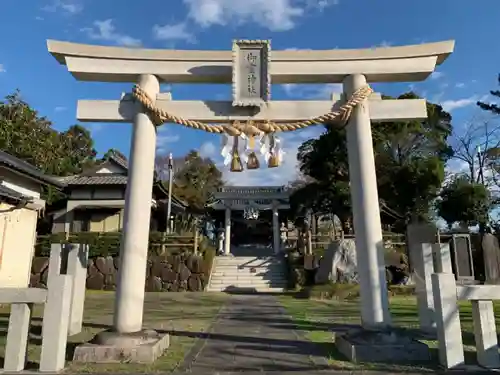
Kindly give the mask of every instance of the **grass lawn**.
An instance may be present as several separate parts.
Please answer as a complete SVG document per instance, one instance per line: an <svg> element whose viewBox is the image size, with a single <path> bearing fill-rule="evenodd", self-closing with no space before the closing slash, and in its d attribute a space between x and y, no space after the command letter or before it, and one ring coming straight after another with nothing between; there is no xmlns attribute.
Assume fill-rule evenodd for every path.
<svg viewBox="0 0 500 375"><path fill-rule="evenodd" d="M282 303L293 318L298 330L303 331L308 339L325 348L325 352L332 367L345 370L415 371L435 370L437 366L437 341L425 341L432 349L434 360L432 364L423 366L418 364L410 365L399 365L366 363L362 364L354 364L346 361L344 357L338 352L333 344L333 332L346 330L352 325L360 325L359 299L345 300L317 300L297 299L292 296L284 296L280 298ZM410 329L419 329L418 318L415 296L396 296L390 298L390 307L393 323L398 326ZM475 346L473 334L471 304L466 302L460 305L461 322L466 364L475 364ZM496 316L500 316L500 304L495 304L495 310ZM500 319L497 319L497 331L500 327Z"/></svg>
<svg viewBox="0 0 500 375"><path fill-rule="evenodd" d="M170 347L161 358L151 365L123 364L104 365L90 364L77 365L67 361L67 372L72 373L111 372L115 373L124 372L131 373L164 372L173 370L193 345L196 340L194 333L203 332L207 330L226 299L227 295L216 293L146 293L146 298L144 312L144 328L149 328L161 331L177 331L179 335L171 334L170 339ZM82 333L68 338L68 360L71 360L73 350L78 344L89 340L100 331L110 328L113 317L114 292L88 292L85 300L84 327ZM30 340L28 359L28 368L38 368L40 353L40 343L42 306L36 306ZM8 323L9 309L4 307L0 312L0 355L3 360Z"/></svg>

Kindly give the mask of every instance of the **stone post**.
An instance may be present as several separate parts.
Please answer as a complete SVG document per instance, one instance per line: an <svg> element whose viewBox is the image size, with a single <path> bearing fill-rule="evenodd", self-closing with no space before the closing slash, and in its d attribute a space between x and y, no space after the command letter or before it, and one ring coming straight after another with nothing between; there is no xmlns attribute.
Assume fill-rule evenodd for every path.
<svg viewBox="0 0 500 375"><path fill-rule="evenodd" d="M273 215L273 247L275 255L280 253L280 233L279 220L279 216L278 207L276 206L276 202L273 202L273 207L272 211Z"/></svg>
<svg viewBox="0 0 500 375"><path fill-rule="evenodd" d="M145 283L150 223L156 140L156 128L149 116L138 102L132 131L128 181L127 185L123 229L121 242L120 257L114 319L114 330L120 333L132 333L141 331L142 327ZM159 81L154 75L142 75L139 80L139 84L154 101L159 91Z"/></svg>
<svg viewBox="0 0 500 375"><path fill-rule="evenodd" d="M383 243L375 167L374 154L368 100L365 100L353 109L350 119L346 128L350 180L355 238L357 249L357 258L360 282L362 325L367 328L390 325L390 316L388 306L388 296L386 288L385 267ZM343 82L345 97L349 97L358 89L366 85L366 78L360 74L355 74L346 77Z"/></svg>
<svg viewBox="0 0 500 375"><path fill-rule="evenodd" d="M435 273L431 275L437 332L439 359L440 364L447 369L458 367L464 364L464 354L458 305L457 302L457 293L455 277L452 273Z"/></svg>
<svg viewBox="0 0 500 375"><path fill-rule="evenodd" d="M224 251L225 255L230 255L231 249L231 210L230 208L226 208L225 213L225 230L224 241L225 239L224 246Z"/></svg>
<svg viewBox="0 0 500 375"><path fill-rule="evenodd" d="M413 257L414 265L413 263L416 288L418 312L419 317L420 329L427 332L434 332L435 330L434 304L432 288L431 276L434 272L433 251L433 244L429 243L420 244L420 249L415 249L415 252L419 250Z"/></svg>

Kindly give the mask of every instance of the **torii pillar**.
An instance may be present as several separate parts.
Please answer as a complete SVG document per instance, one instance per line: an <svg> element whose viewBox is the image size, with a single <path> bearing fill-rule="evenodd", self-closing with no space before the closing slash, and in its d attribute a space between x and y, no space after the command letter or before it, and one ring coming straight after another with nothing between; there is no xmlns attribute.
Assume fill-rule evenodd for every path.
<svg viewBox="0 0 500 375"><path fill-rule="evenodd" d="M368 99L353 109L346 128L349 169L350 185L358 268L360 287L360 296L362 324L366 328L384 327L390 325L390 318L386 285L384 252L374 155ZM366 79L362 74L348 75L343 82L345 96L349 97L357 90L366 86Z"/></svg>

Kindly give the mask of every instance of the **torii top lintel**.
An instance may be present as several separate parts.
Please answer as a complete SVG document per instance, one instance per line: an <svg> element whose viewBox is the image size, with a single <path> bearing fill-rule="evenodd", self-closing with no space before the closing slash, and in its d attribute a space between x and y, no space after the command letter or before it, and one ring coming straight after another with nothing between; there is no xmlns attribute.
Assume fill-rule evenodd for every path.
<svg viewBox="0 0 500 375"><path fill-rule="evenodd" d="M137 82L138 77L143 74L152 74L169 83L232 83L232 51L139 49L134 48L99 46L47 40L48 50L60 63L67 66L69 72L76 78L83 81L120 82ZM454 41L444 41L435 43L366 49L356 49L273 51L270 66L271 81L276 84L293 83L340 83L347 75L360 73L365 75L368 82L408 82L425 80L454 50Z"/></svg>

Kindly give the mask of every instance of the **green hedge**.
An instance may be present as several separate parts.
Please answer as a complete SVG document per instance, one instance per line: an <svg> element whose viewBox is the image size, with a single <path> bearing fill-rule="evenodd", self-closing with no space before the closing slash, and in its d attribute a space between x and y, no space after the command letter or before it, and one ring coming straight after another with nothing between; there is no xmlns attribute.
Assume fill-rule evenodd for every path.
<svg viewBox="0 0 500 375"><path fill-rule="evenodd" d="M82 232L78 233L70 233L67 239L65 233L61 233L44 236L38 236L35 248L35 256L49 256L51 243L82 243L89 244L89 257L106 256L115 256L119 254L121 236L121 232L109 232L105 233L89 232ZM149 240L149 251L151 255L158 255L165 252L172 253L176 253L190 251L194 251L194 236L165 235L163 232L151 232ZM205 245L206 246L207 240L200 236L198 239L198 247L202 253Z"/></svg>

